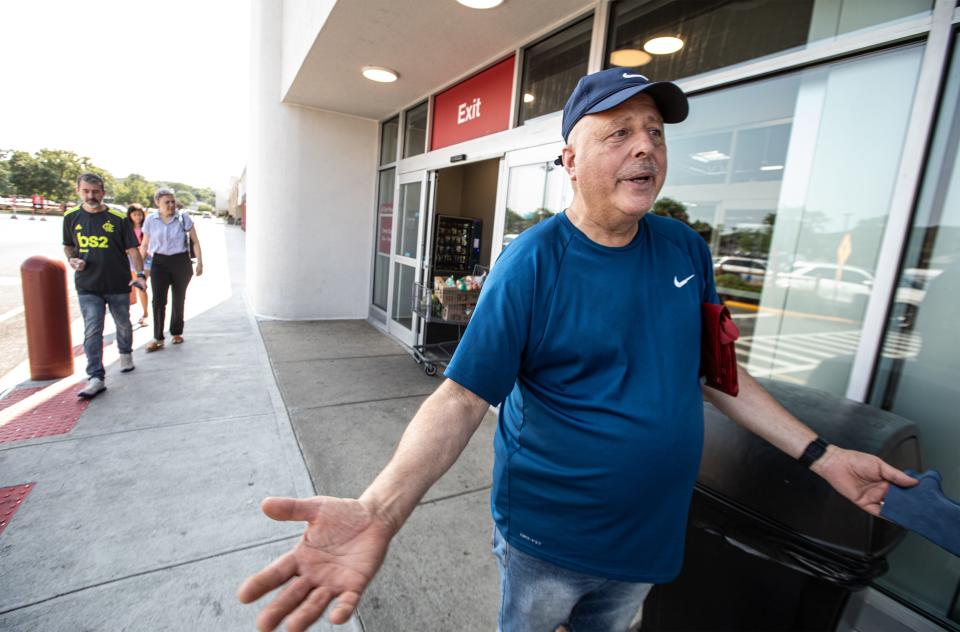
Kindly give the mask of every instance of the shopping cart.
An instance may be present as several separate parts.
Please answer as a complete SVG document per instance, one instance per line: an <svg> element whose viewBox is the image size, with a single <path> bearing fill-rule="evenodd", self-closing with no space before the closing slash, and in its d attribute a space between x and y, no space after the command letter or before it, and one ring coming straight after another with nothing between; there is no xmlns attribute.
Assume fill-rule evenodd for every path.
<svg viewBox="0 0 960 632"><path fill-rule="evenodd" d="M415 361L424 368L426 375L435 376L440 368L444 368L449 362L475 309L479 296L480 290L463 290L440 283L430 282L413 284L412 311L420 317L424 323L436 323L457 326L457 334L455 340L413 346L413 353ZM487 269L477 265L475 272L477 276L485 274Z"/></svg>

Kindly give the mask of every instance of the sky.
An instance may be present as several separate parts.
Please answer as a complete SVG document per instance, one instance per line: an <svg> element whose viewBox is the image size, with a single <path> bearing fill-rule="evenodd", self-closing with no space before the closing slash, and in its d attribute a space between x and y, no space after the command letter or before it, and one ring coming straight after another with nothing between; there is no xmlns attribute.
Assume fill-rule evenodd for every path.
<svg viewBox="0 0 960 632"><path fill-rule="evenodd" d="M0 0L0 148L33 151L43 148L73 150L119 178L135 172L151 180L175 181L198 187L229 188L231 176L240 176L246 163L248 127L249 42L250 0Z"/></svg>

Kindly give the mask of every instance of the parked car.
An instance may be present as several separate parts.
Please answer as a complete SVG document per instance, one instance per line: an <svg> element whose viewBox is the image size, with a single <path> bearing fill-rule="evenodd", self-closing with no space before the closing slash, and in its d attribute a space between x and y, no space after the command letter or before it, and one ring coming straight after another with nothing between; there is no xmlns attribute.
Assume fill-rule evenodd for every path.
<svg viewBox="0 0 960 632"><path fill-rule="evenodd" d="M722 256L714 259L714 275L727 274L736 274L747 280L756 280L757 276L761 281L766 272L767 263L765 259L737 256Z"/></svg>
<svg viewBox="0 0 960 632"><path fill-rule="evenodd" d="M853 266L844 266L840 268L837 264L804 262L796 262L790 271L777 275L775 285L780 288L803 292L808 292L820 298L844 305L866 305L866 300L872 289L874 277L869 271Z"/></svg>

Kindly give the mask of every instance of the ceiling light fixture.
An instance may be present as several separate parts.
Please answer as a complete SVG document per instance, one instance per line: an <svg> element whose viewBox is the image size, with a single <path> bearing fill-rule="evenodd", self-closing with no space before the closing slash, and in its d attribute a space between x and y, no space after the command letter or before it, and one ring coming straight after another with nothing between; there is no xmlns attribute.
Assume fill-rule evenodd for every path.
<svg viewBox="0 0 960 632"><path fill-rule="evenodd" d="M502 4L503 0L456 0L461 4L467 7L475 9L490 9Z"/></svg>
<svg viewBox="0 0 960 632"><path fill-rule="evenodd" d="M646 52L657 55L670 54L678 51L683 48L684 44L683 40L678 37L672 36L666 37L658 37L647 41L643 47Z"/></svg>
<svg viewBox="0 0 960 632"><path fill-rule="evenodd" d="M365 66L362 70L362 75L366 78L375 82L388 83L396 81L398 78L398 73L388 68L375 66Z"/></svg>
<svg viewBox="0 0 960 632"><path fill-rule="evenodd" d="M535 97L534 95L529 93L525 93L523 97L523 102L526 103L531 103L535 101Z"/></svg>
<svg viewBox="0 0 960 632"><path fill-rule="evenodd" d="M648 64L652 60L652 56L647 52L637 49L622 49L614 51L610 54L610 61L611 65L622 67L636 67Z"/></svg>

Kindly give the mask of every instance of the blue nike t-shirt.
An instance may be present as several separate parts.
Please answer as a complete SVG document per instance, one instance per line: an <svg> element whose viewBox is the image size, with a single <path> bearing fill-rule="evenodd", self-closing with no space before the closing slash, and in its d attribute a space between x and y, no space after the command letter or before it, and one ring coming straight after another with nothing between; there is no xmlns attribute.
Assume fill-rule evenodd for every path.
<svg viewBox="0 0 960 632"><path fill-rule="evenodd" d="M719 303L713 283L711 255L702 237L677 220L645 214L634 239L624 247L607 247L593 242L561 213L524 232L507 247L488 276L470 323L444 375L495 405L502 403L495 445L492 502L494 521L505 539L516 548L565 568L625 581L661 583L673 579L681 568L687 515L703 444L703 403L699 376L702 302Z"/></svg>

